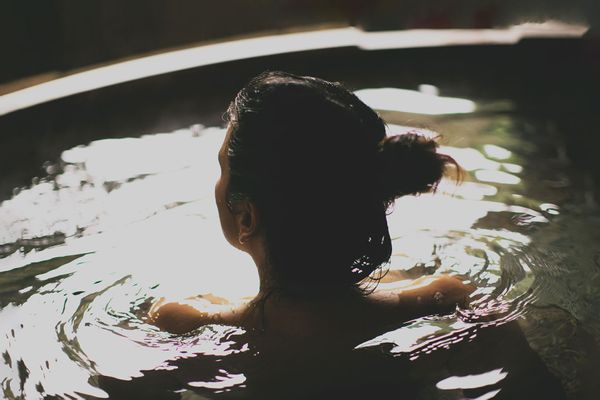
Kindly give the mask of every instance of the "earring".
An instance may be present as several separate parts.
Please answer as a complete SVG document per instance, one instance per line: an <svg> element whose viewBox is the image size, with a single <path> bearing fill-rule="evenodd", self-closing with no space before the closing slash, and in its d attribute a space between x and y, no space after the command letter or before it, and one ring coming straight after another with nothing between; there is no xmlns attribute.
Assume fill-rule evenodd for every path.
<svg viewBox="0 0 600 400"><path fill-rule="evenodd" d="M243 245L244 243L245 245L246 239L243 239L241 236L239 239L239 243Z"/></svg>

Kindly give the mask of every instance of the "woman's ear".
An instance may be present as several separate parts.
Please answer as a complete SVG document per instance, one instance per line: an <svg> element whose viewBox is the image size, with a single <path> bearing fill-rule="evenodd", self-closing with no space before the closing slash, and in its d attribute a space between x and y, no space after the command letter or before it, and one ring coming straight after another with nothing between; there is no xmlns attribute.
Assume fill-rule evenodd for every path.
<svg viewBox="0 0 600 400"><path fill-rule="evenodd" d="M241 246L243 245L254 237L258 230L258 223L259 221L257 208L253 202L247 200L236 202L234 209L234 217L238 234L238 240Z"/></svg>

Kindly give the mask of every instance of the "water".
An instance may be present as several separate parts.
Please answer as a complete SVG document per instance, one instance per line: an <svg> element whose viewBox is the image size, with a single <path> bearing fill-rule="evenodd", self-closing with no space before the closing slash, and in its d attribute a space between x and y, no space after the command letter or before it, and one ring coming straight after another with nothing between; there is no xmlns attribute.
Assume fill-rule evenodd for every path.
<svg viewBox="0 0 600 400"><path fill-rule="evenodd" d="M505 101L450 115L408 114L379 105L392 133L408 130L406 125L425 126L443 134L442 151L453 155L469 173L461 187L444 180L436 194L399 199L388 219L394 247L392 261L377 290L404 286L421 275L463 274L478 286L470 306L448 315L433 315L379 329L372 337L324 336L317 341L280 343L237 327L209 325L187 335L170 335L149 324L145 315L154 300L201 296L206 302L243 301L257 292L257 275L250 259L229 247L222 238L211 193L218 173L216 153L225 132L221 128L197 126L170 133L133 138L102 140L63 151L59 164L47 164L47 177L19 190L0 205L0 390L5 398L157 398L198 399L228 396L235 398L313 393L369 397L392 390L411 398L560 398L561 389L570 398L596 398L600 373L600 219L589 177L570 165L559 135L548 135L555 126L517 113Z"/></svg>

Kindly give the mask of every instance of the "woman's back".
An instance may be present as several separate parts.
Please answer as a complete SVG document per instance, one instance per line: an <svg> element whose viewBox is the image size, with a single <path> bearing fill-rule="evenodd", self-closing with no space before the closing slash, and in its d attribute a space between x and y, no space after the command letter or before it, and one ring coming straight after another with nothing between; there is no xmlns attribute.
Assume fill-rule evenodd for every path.
<svg viewBox="0 0 600 400"><path fill-rule="evenodd" d="M403 353L394 354L383 340L379 345L376 338L404 327L407 319L439 313L450 313L473 289L452 277L439 277L428 284L422 280L403 291L378 291L366 296L358 292L332 293L300 299L275 292L265 298L239 309L239 313L225 314L214 319L196 322L207 325L195 328L200 332L216 323L243 326L246 332L241 340L249 350L241 353L225 371L234 374L243 374L245 380L242 386L230 393L216 394L225 398L257 398L270 399L325 398L332 396L354 399L398 397L412 399L428 399L437 382L454 375L458 376L500 370L508 377L494 386L447 393L447 399L475 398L501 388L495 399L564 399L562 389L529 347L516 322L483 329L472 339L453 337L454 344L448 349L439 348L431 354L422 353L416 360ZM180 374L195 376L200 367L192 361L182 360L176 364Z"/></svg>
<svg viewBox="0 0 600 400"><path fill-rule="evenodd" d="M385 123L376 113L340 84L279 72L268 72L258 76L240 91L228 109L228 129L218 156L222 172L215 187L215 199L224 236L230 244L251 256L257 268L260 284L259 292L254 299L244 302L195 301L156 303L150 314L155 324L164 330L178 334L199 332L216 324L243 328L257 361L243 375L247 381L249 397L288 398L332 394L343 381L347 398L367 397L374 388L394 390L411 398L410 368L386 367L390 364L404 365L406 360L385 357L377 346L360 346L382 334L392 331L414 318L454 312L457 306L466 305L474 288L457 277L438 275L418 279L403 287L364 291L366 282L377 286L379 272L391 258L392 248L386 213L396 198L433 191L448 168L460 174L460 168L451 157L438 153L436 140L413 133L387 136ZM438 352L431 365L434 372L444 372L450 353Z"/></svg>

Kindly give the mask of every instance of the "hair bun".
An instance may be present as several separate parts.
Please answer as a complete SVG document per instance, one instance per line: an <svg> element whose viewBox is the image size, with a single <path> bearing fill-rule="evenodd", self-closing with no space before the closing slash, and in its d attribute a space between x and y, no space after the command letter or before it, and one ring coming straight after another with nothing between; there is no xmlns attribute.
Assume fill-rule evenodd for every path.
<svg viewBox="0 0 600 400"><path fill-rule="evenodd" d="M385 137L379 144L379 155L382 162L382 184L384 201L389 204L397 198L405 195L425 193L435 190L448 164L454 165L460 171L459 166L453 158L444 154L437 153L438 144L434 139L412 132Z"/></svg>

